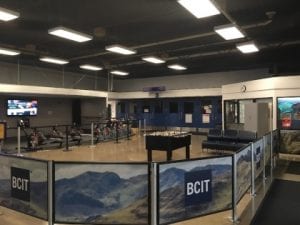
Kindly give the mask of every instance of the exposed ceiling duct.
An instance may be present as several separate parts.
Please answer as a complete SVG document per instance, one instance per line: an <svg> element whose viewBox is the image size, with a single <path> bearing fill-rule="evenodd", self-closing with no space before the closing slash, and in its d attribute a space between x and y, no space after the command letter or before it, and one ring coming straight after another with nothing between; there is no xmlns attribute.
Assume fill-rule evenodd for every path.
<svg viewBox="0 0 300 225"><path fill-rule="evenodd" d="M0 6L14 10L20 13L20 17L8 23L0 22L1 47L18 50L22 53L14 58L1 57L1 61L46 67L61 69L62 67L44 64L39 63L40 56L50 56L70 60L69 64L62 66L64 71L83 73L80 65L93 65L104 69L96 74L106 77L109 69L127 70L131 74L126 78L173 75L177 73L167 68L168 63L181 64L187 67L184 73L201 73L203 66L211 71L224 69L258 67L276 63L281 59L283 63L290 64L299 58L298 50L300 50L300 14L297 6L293 5L294 1L289 5L281 0L266 0L262 1L244 0L214 0L221 14L201 19L197 19L185 9L176 1L151 1L131 0L129 5L128 1L114 0L93 1L90 5L82 1L73 1L71 5L68 1L55 0L47 1L43 0L37 1L2 0ZM58 26L62 26L92 36L93 40L86 43L77 44L48 34L47 30ZM245 34L243 39L225 40L216 33L214 28L230 24L234 25ZM244 55L238 52L235 45L253 40L261 51L251 55ZM133 50L137 54L129 55L122 55L106 51L106 47L112 45L124 46ZM142 60L146 56L158 56L167 62L159 65L153 65ZM199 63L199 58L204 63ZM35 4L34 9L31 4Z"/></svg>

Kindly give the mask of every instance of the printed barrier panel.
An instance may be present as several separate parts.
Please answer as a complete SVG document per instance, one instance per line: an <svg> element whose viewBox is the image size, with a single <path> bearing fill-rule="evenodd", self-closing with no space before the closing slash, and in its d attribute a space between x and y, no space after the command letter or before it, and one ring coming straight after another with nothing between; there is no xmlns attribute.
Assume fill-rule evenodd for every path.
<svg viewBox="0 0 300 225"><path fill-rule="evenodd" d="M105 224L149 224L149 199L149 165L145 163L134 163L130 164L116 163L111 164L107 163L91 163L55 162L54 167L54 204L55 208L54 213L54 219L56 223Z"/></svg>
<svg viewBox="0 0 300 225"><path fill-rule="evenodd" d="M0 154L0 205L26 214L46 220L48 219L48 162L13 156L9 156Z"/></svg>
<svg viewBox="0 0 300 225"><path fill-rule="evenodd" d="M272 139L271 133L269 133L265 135L265 159L266 165L271 159L271 150L272 152L271 146L272 148L271 143L271 137Z"/></svg>
<svg viewBox="0 0 300 225"><path fill-rule="evenodd" d="M280 153L291 154L300 154L300 131L298 130L280 130Z"/></svg>
<svg viewBox="0 0 300 225"><path fill-rule="evenodd" d="M265 177L271 176L272 164L272 133L270 132L271 133L267 133L264 137L264 148L265 152L264 152L265 170Z"/></svg>
<svg viewBox="0 0 300 225"><path fill-rule="evenodd" d="M236 154L236 171L237 175L236 180L237 185L236 190L236 194L237 203L239 202L251 185L251 156L252 152L251 147L250 145L241 150L237 153Z"/></svg>
<svg viewBox="0 0 300 225"><path fill-rule="evenodd" d="M264 147L263 140L262 138L253 143L253 150L254 158L254 162L255 178L256 178L263 172L264 164L263 166L263 161Z"/></svg>
<svg viewBox="0 0 300 225"><path fill-rule="evenodd" d="M185 161L181 161L170 163L162 163L158 164L158 219L158 224L167 224L178 221L184 220L202 215L220 211L232 208L232 174L233 160L232 156L227 156L225 157L220 157L208 158Z"/></svg>
<svg viewBox="0 0 300 225"><path fill-rule="evenodd" d="M272 139L273 143L272 142L273 146L273 150L272 148L273 154L274 154L278 153L279 145L281 145L280 142L279 136L279 132L278 130L274 130L272 131L272 135L273 141ZM281 146L280 147L281 149Z"/></svg>

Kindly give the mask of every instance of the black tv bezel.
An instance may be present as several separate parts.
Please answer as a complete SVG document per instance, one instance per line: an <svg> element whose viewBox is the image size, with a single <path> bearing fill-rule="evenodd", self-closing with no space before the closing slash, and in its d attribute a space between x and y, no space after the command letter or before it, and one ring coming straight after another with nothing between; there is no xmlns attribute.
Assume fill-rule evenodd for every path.
<svg viewBox="0 0 300 225"><path fill-rule="evenodd" d="M6 101L6 116L9 117L17 117L21 118L28 117L36 117L38 114L39 106L38 99L21 98L7 98ZM26 101L37 101L37 113L34 115L9 115L8 112L9 107L8 106L8 102L9 100L13 100Z"/></svg>

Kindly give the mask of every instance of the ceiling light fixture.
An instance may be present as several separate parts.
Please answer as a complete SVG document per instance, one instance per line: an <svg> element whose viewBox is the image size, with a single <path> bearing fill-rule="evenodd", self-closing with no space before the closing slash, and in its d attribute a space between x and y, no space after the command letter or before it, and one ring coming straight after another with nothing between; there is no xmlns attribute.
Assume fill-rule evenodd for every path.
<svg viewBox="0 0 300 225"><path fill-rule="evenodd" d="M0 53L1 55L14 56L19 55L21 52L20 51L8 49L0 47Z"/></svg>
<svg viewBox="0 0 300 225"><path fill-rule="evenodd" d="M173 65L168 65L168 68L175 70L186 70L187 68L181 65L177 64L171 64Z"/></svg>
<svg viewBox="0 0 300 225"><path fill-rule="evenodd" d="M231 40L240 38L244 38L245 36L238 28L237 26L232 24L227 24L229 25L225 25L214 27L214 31L220 35L220 36L226 40Z"/></svg>
<svg viewBox="0 0 300 225"><path fill-rule="evenodd" d="M69 61L62 59L50 57L42 57L41 56L40 61L51 63L63 65L69 63Z"/></svg>
<svg viewBox="0 0 300 225"><path fill-rule="evenodd" d="M197 18L202 18L211 16L215 15L220 14L220 12L217 8L211 1L212 0L178 0L178 3L182 5L185 8Z"/></svg>
<svg viewBox="0 0 300 225"><path fill-rule="evenodd" d="M116 70L112 70L114 71L110 71L110 73L116 75L125 76L129 75L129 73L124 71Z"/></svg>
<svg viewBox="0 0 300 225"><path fill-rule="evenodd" d="M63 38L78 42L84 42L92 40L93 38L92 36L67 28L60 26L61 27L56 27L48 30L48 32L49 34L57 36Z"/></svg>
<svg viewBox="0 0 300 225"><path fill-rule="evenodd" d="M152 63L157 64L165 63L165 60L161 59L157 57L152 56L148 56L146 57L142 57L142 60Z"/></svg>
<svg viewBox="0 0 300 225"><path fill-rule="evenodd" d="M108 51L121 54L125 55L129 55L136 54L136 51L122 46L120 45L110 45L112 46L107 46L104 48Z"/></svg>
<svg viewBox="0 0 300 225"><path fill-rule="evenodd" d="M258 48L253 41L251 41L249 42L241 43L236 45L236 46L242 53L246 54L250 53L257 52L260 50Z"/></svg>
<svg viewBox="0 0 300 225"><path fill-rule="evenodd" d="M94 66L95 65L83 64L85 65L80 65L81 70L82 69L94 71L98 71L104 69L102 67Z"/></svg>
<svg viewBox="0 0 300 225"><path fill-rule="evenodd" d="M10 10L0 7L0 20L3 21L8 21L13 20L19 17L20 15L19 13L14 11Z"/></svg>

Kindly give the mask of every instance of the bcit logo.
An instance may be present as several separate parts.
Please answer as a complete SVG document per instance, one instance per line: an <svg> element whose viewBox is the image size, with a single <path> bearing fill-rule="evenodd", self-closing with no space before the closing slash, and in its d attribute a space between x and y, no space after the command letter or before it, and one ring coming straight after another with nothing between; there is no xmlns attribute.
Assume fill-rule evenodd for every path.
<svg viewBox="0 0 300 225"><path fill-rule="evenodd" d="M211 170L204 170L200 171L196 171L185 173L185 204L186 206L198 204L205 203L212 201L212 174Z"/></svg>
<svg viewBox="0 0 300 225"><path fill-rule="evenodd" d="M15 168L17 167L11 167L11 196L18 199L25 201L30 201L30 171L25 169Z"/></svg>

